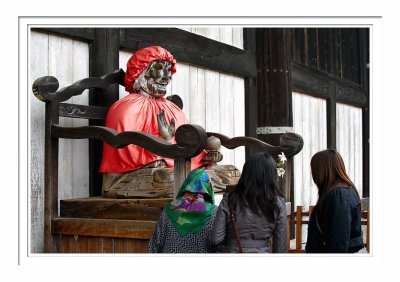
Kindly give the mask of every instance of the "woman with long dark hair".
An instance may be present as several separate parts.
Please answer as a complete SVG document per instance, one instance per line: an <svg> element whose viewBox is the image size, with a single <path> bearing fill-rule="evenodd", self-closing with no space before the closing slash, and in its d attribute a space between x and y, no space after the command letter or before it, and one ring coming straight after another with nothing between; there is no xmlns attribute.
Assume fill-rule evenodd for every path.
<svg viewBox="0 0 400 282"><path fill-rule="evenodd" d="M265 153L258 153L251 156L245 163L243 169L242 174L235 190L225 196L219 205L213 227L210 234L210 240L212 245L220 252L233 253L240 252L240 248L245 253L286 253L288 248L287 243L287 218L285 202L282 194L278 188L277 179L277 168L274 159L269 155ZM230 207L234 215L233 219L236 223L237 231L239 242L237 240L235 234L235 226L230 215Z"/></svg>
<svg viewBox="0 0 400 282"><path fill-rule="evenodd" d="M343 159L337 151L331 149L318 152L311 158L311 171L313 179L318 189L318 200L309 221L307 243L305 249L307 253L354 253L363 248L363 242L361 226L361 207L360 198L354 184L347 175Z"/></svg>

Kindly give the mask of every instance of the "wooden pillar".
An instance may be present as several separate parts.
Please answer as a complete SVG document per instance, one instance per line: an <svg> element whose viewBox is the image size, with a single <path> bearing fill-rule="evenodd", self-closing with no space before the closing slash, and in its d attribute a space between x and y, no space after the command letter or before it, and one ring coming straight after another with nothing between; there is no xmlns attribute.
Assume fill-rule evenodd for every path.
<svg viewBox="0 0 400 282"><path fill-rule="evenodd" d="M59 124L59 118L58 112L59 108L59 104L57 100L46 102L45 113L45 168L44 191L44 253L53 253L55 250L55 245L52 237L51 226L52 219L58 217L58 161L59 145L58 138L53 137L51 133L51 128L52 124Z"/></svg>
<svg viewBox="0 0 400 282"><path fill-rule="evenodd" d="M370 134L369 130L370 124L369 112L370 102L370 97L369 93L370 89L369 84L370 80L369 79L369 29L365 28L366 29L360 29L359 39L360 43L360 72L361 86L367 98L367 105L363 108L362 113L362 121L363 157L363 186L362 197L370 197L369 180L370 176L369 165L370 160L369 153Z"/></svg>
<svg viewBox="0 0 400 282"><path fill-rule="evenodd" d="M336 150L336 83L334 82L330 82L328 91L329 97L327 100L326 115L327 113L327 148Z"/></svg>
<svg viewBox="0 0 400 282"><path fill-rule="evenodd" d="M245 136L257 138L256 130L258 122L257 109L257 77L246 77L245 80ZM253 28L244 28L243 31L244 45L244 49L255 54L256 52L256 30ZM253 152L251 150L246 148L246 160Z"/></svg>
<svg viewBox="0 0 400 282"><path fill-rule="evenodd" d="M175 199L183 183L190 172L191 166L191 159L184 159L180 160L175 160L174 163L174 184L173 199Z"/></svg>
<svg viewBox="0 0 400 282"><path fill-rule="evenodd" d="M291 33L290 29L282 28L263 28L256 30L257 44L256 48L257 56L257 67L258 71L257 84L258 128L266 127L285 128L293 126L292 105L291 80ZM291 194L293 194L293 183L292 160L290 157L286 168L287 172L284 177L279 182L280 188L284 194L286 201L291 201ZM279 139L283 133L278 130L278 134L261 134L259 130L257 138L273 145L279 144Z"/></svg>
<svg viewBox="0 0 400 282"><path fill-rule="evenodd" d="M119 69L119 59L120 29L101 28L96 28L94 31L94 36L93 41L90 47L90 64L89 75L92 77L99 77ZM102 175L97 171L99 170L102 158L102 142L97 140L89 140L89 192L90 196L97 196L101 195L102 179ZM105 90L94 89L90 91L89 98L89 104L96 106L109 106L119 99L118 85L114 85ZM89 125L104 125L104 121L92 120Z"/></svg>

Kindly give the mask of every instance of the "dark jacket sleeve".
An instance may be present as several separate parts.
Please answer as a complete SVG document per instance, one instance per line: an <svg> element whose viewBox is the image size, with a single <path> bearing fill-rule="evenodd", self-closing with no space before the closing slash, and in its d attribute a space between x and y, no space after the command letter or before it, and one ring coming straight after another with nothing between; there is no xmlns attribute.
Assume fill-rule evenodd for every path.
<svg viewBox="0 0 400 282"><path fill-rule="evenodd" d="M213 247L215 247L224 243L225 238L226 234L226 225L228 213L228 206L227 197L224 197L220 203L218 207L214 221L214 223L209 236L210 242Z"/></svg>
<svg viewBox="0 0 400 282"><path fill-rule="evenodd" d="M339 189L335 189L329 196L323 206L323 219L324 219L322 224L324 232L324 239L326 243L326 251L329 253L346 253L348 249L350 240L352 215L351 206L348 197L346 197L345 191Z"/></svg>
<svg viewBox="0 0 400 282"><path fill-rule="evenodd" d="M151 239L150 240L148 244L148 253L162 253L165 240L166 232L165 233L166 220L168 220L165 210L163 210L160 215L160 217L157 223Z"/></svg>
<svg viewBox="0 0 400 282"><path fill-rule="evenodd" d="M273 253L287 253L288 251L287 234L287 215L285 202L283 198L278 200L278 204L280 209L280 213L278 217L277 216L277 221L275 229L273 236Z"/></svg>

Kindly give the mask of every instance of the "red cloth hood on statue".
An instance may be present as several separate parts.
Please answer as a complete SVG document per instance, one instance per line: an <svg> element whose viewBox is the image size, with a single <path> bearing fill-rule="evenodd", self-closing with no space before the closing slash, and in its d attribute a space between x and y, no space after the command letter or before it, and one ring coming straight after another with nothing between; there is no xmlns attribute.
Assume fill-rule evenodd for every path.
<svg viewBox="0 0 400 282"><path fill-rule="evenodd" d="M137 93L133 93L133 83L138 76L142 73L153 60L165 60L171 62L173 65L171 70L172 74L176 72L176 60L168 51L161 47L157 46L152 46L136 51L128 61L125 79L125 88L130 94L114 103L110 108L107 114L105 126L117 130L118 132L131 131L145 132L161 138L158 129L157 116L163 108L164 109L166 120L170 123L173 117L175 120L175 128L187 123L188 121L183 111L173 103L165 98L155 99L145 97ZM129 145L123 148L116 149L103 142L103 156L100 168L100 172L107 173L117 173L128 172L142 167L156 160L164 159L169 167L173 167L173 160L160 157L136 145ZM204 152L192 159L191 169L199 168L202 164L201 160L205 153ZM171 142L176 143L175 138Z"/></svg>

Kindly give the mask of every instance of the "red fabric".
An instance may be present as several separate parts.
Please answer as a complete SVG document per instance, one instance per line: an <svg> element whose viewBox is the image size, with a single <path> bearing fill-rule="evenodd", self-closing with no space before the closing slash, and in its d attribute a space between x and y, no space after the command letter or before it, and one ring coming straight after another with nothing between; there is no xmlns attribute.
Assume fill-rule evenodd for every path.
<svg viewBox="0 0 400 282"><path fill-rule="evenodd" d="M158 99L153 99L145 97L139 94L131 94L126 96L112 105L108 112L105 125L120 132L129 131L137 131L149 133L160 138L157 122L157 114L164 108L166 120L170 123L172 117L175 119L175 128L187 123L185 115L181 109L173 103L164 98ZM173 167L173 160L160 157L136 145L129 145L120 149L116 149L105 143L103 149L103 157L100 169L100 172L107 173L117 173L128 172L139 168L158 159L165 159L168 167ZM204 152L192 159L191 169L199 168L202 164L201 159L205 153ZM175 137L172 142L175 144Z"/></svg>
<svg viewBox="0 0 400 282"><path fill-rule="evenodd" d="M159 46L152 46L143 48L136 51L131 57L127 63L127 69L125 77L125 88L127 92L132 93L133 89L132 87L134 82L139 75L143 72L152 61L157 60L161 60L168 61L172 63L171 73L174 74L176 71L176 61L172 54L171 54L165 49Z"/></svg>

